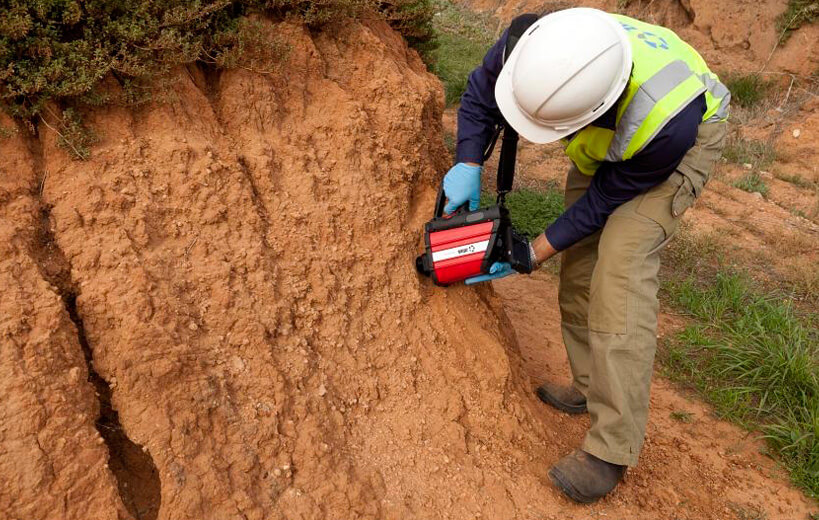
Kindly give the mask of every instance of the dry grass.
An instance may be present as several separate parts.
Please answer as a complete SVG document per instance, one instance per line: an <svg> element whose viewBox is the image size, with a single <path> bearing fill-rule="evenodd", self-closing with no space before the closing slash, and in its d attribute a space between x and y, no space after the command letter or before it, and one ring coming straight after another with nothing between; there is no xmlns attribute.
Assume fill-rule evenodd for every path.
<svg viewBox="0 0 819 520"><path fill-rule="evenodd" d="M782 229L780 233L769 235L764 235L765 242L781 257L790 257L804 254L817 250L817 237L803 232L785 229Z"/></svg>

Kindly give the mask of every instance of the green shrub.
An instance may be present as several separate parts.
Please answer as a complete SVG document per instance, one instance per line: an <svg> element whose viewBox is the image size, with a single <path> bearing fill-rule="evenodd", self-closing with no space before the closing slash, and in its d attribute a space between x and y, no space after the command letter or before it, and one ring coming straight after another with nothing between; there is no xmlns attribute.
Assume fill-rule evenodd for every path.
<svg viewBox="0 0 819 520"><path fill-rule="evenodd" d="M777 18L777 29L782 35L782 39L785 40L789 37L791 32L806 23L811 23L819 17L819 0L789 0L786 10Z"/></svg>
<svg viewBox="0 0 819 520"><path fill-rule="evenodd" d="M391 3L387 2L381 2L381 8L387 19L393 27L400 32L411 46L417 49L425 60L438 46L433 20L435 13L435 8L432 0L395 0Z"/></svg>
<svg viewBox="0 0 819 520"><path fill-rule="evenodd" d="M202 61L217 67L244 66L258 68L259 49L265 49L264 61L274 61L286 52L286 42L272 41L245 16L252 12L263 12L277 18L295 17L314 27L340 17L357 16L367 11L378 10L413 43L419 46L433 45L432 0L325 0L318 2L299 0L11 0L4 5L0 23L0 106L16 118L32 119L41 114L46 101L53 100L63 105L142 102L155 78L178 65ZM123 86L124 95L116 101L97 89L102 79L112 77ZM70 121L55 123L61 126L77 128L76 112ZM88 143L79 143L78 150Z"/></svg>
<svg viewBox="0 0 819 520"><path fill-rule="evenodd" d="M81 118L73 108L68 108L63 110L57 128L50 125L45 119L41 119L43 123L58 135L57 143L59 147L65 150L77 159L85 159L89 157L90 153L90 147L98 141L98 137L93 131L84 125Z"/></svg>
<svg viewBox="0 0 819 520"><path fill-rule="evenodd" d="M769 189L768 186L757 171L748 171L741 178L735 181L733 185L738 188L751 193L757 192L767 197Z"/></svg>
<svg viewBox="0 0 819 520"><path fill-rule="evenodd" d="M732 74L727 74L724 76L725 84L731 93L731 101L745 108L751 108L757 105L766 96L773 86L773 82L765 79L758 74L746 74L742 75Z"/></svg>

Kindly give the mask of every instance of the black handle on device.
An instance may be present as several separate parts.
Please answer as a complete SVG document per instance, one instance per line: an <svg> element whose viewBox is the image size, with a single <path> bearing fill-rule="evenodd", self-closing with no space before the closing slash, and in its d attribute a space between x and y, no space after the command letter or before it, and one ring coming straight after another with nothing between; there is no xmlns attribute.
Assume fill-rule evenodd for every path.
<svg viewBox="0 0 819 520"><path fill-rule="evenodd" d="M444 216L443 212L445 205L446 198L442 182L439 188L435 206L434 217L438 218ZM468 211L470 202L466 201L453 212L452 215Z"/></svg>
<svg viewBox="0 0 819 520"><path fill-rule="evenodd" d="M505 195L511 191L514 179L516 158L519 134L506 122L497 126L484 153L483 158L485 162L492 154L499 138L503 134L497 173L497 202L500 206L504 204ZM442 217L446 199L442 181L438 193L436 201L434 217ZM454 211L453 215L469 210L468 201Z"/></svg>

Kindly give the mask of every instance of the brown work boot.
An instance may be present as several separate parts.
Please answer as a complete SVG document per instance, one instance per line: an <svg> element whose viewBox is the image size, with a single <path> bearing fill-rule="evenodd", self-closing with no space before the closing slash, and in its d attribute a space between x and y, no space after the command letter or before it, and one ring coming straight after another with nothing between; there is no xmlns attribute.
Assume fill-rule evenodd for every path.
<svg viewBox="0 0 819 520"><path fill-rule="evenodd" d="M544 402L560 410L570 414L581 414L587 412L586 399L584 395L572 385L567 386L563 386L547 383L545 383L536 389L537 396Z"/></svg>
<svg viewBox="0 0 819 520"><path fill-rule="evenodd" d="M581 450L577 450L571 454L566 456L551 468L548 475L557 488L574 501L586 504L591 503L604 496L616 487L624 475L626 467L607 462Z"/></svg>

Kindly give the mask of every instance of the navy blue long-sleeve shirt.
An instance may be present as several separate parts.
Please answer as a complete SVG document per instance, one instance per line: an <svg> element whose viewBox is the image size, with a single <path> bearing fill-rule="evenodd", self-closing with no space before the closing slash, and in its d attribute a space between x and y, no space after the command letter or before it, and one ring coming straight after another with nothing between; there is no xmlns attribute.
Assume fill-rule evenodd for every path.
<svg viewBox="0 0 819 520"><path fill-rule="evenodd" d="M607 219L617 207L668 179L695 142L699 125L706 110L705 97L701 94L666 124L660 132L640 152L630 159L622 162L603 162L597 170L586 193L546 229L545 234L551 245L558 251L563 250L603 227ZM483 164L483 154L497 125L504 121L494 97L495 84L503 63L503 53L508 34L507 30L487 53L482 63L471 73L458 113L458 135L455 161ZM617 104L591 124L614 130Z"/></svg>

